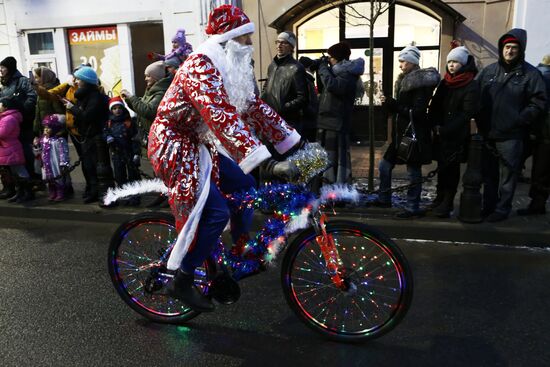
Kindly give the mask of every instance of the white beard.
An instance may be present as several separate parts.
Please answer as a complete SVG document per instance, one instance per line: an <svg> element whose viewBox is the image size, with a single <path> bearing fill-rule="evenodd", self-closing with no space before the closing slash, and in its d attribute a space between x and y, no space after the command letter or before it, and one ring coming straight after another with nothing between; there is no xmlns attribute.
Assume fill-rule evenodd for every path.
<svg viewBox="0 0 550 367"><path fill-rule="evenodd" d="M246 45L242 45L232 40L226 42L225 51L225 75L224 85L231 104L236 107L238 113L240 114L246 111L255 97L255 85L253 69L251 62L253 50L252 46Z"/></svg>

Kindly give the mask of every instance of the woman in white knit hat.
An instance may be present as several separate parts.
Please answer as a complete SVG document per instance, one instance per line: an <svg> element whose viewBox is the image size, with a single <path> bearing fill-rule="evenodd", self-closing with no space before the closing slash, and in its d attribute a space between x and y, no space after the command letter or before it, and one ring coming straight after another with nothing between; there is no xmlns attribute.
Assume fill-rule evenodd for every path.
<svg viewBox="0 0 550 367"><path fill-rule="evenodd" d="M438 160L438 170L437 195L431 206L436 217L445 218L449 217L453 209L454 200L460 178L460 163L465 162L466 154L466 147L470 134L470 119L474 118L478 111L479 93L479 87L477 81L473 79L478 72L473 58L464 46L452 48L447 57L447 63L446 74L439 85L430 105L429 117L434 127L435 141L434 148L434 157Z"/></svg>

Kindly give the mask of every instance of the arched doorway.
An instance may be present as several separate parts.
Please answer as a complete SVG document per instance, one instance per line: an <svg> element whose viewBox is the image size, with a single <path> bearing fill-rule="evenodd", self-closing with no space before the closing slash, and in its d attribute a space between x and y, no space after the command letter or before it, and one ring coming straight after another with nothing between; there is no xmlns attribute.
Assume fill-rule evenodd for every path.
<svg viewBox="0 0 550 367"><path fill-rule="evenodd" d="M441 45L448 44L453 37L455 23L465 19L442 1L406 1L399 1L378 19L374 29L374 53L375 95L373 101L375 107L375 141L386 141L388 132L386 118L380 106L380 98L381 94L392 95L394 82L399 74L397 55L402 48L414 42L421 51L421 67L441 67L440 53ZM351 58L364 57L367 67L362 78L366 86L369 79L368 68L369 29L364 19L360 19L356 14L370 14L370 2L366 1L327 6L318 1L306 1L299 3L274 21L270 26L280 29L293 29L298 36L297 57L304 56L316 58L332 44L342 41L348 42L352 49ZM357 105L352 124L352 140L359 144L368 141L367 109L370 102L366 95Z"/></svg>

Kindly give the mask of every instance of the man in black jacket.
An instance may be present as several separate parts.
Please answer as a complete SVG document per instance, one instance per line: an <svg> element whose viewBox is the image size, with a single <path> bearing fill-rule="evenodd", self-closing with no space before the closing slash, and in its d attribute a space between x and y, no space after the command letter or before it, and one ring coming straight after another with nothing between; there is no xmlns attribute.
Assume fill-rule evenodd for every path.
<svg viewBox="0 0 550 367"><path fill-rule="evenodd" d="M302 130L301 121L302 111L307 105L308 100L307 95L306 73L304 68L293 56L294 49L296 45L296 37L293 32L286 31L279 34L276 41L277 49L277 54L268 68L267 80L262 91L261 98L278 113L281 117L301 134Z"/></svg>
<svg viewBox="0 0 550 367"><path fill-rule="evenodd" d="M478 78L481 90L481 102L480 129L488 143L500 157L488 150L484 151L483 178L484 183L483 202L483 212L488 222L498 222L506 219L511 211L513 198L521 166L521 158L523 150L523 140L529 132L529 128L539 117L546 107L546 97L545 86L540 72L533 66L524 60L527 36L526 30L515 28L503 35L498 41L499 55L499 60L483 69Z"/></svg>

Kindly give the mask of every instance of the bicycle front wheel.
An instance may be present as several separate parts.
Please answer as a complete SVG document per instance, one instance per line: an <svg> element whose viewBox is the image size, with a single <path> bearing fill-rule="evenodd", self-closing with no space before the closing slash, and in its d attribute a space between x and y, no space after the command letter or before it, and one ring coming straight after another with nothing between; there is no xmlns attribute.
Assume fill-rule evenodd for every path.
<svg viewBox="0 0 550 367"><path fill-rule="evenodd" d="M120 225L111 238L108 257L108 266L111 279L119 295L130 307L141 315L156 322L179 324L188 321L201 313L196 312L180 301L169 296L166 291L167 286L172 280L166 269L166 263L170 252L177 236L174 220L171 214L156 212L141 214ZM203 265L195 270L195 283L204 293L208 292L210 274L214 271L211 261L206 261Z"/></svg>
<svg viewBox="0 0 550 367"><path fill-rule="evenodd" d="M391 330L403 319L412 301L413 281L409 266L404 256L395 243L380 232L366 225L349 221L334 221L327 224L327 235L332 236L341 261L341 268L345 287L337 287L331 277L331 270L325 265L325 260L312 228L303 232L290 244L283 260L281 275L283 290L287 301L294 312L306 325L330 339L339 341L352 342L376 338Z"/></svg>

